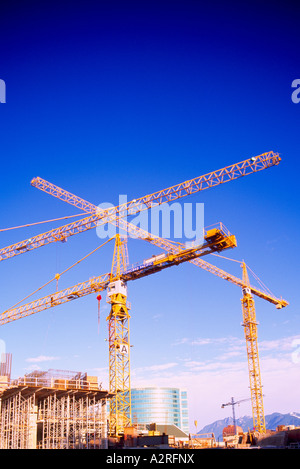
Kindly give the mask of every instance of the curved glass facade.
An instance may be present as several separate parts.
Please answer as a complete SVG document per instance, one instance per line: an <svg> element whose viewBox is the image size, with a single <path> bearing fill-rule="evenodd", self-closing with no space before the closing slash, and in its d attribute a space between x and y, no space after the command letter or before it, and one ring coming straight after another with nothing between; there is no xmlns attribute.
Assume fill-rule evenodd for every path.
<svg viewBox="0 0 300 469"><path fill-rule="evenodd" d="M142 424L150 424L150 423L175 425L185 432L189 433L188 409L187 396L187 391L179 388L164 388L148 387L146 388L135 388L131 389L131 399L132 421L133 423Z"/></svg>

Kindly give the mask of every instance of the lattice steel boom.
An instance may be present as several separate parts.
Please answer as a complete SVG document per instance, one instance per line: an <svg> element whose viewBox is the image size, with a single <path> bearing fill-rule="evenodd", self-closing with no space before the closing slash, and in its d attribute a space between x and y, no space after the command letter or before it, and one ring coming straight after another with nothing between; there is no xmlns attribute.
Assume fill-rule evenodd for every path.
<svg viewBox="0 0 300 469"><path fill-rule="evenodd" d="M211 235L208 229L204 244L187 249L182 244L182 249L179 249L177 253L171 252L166 254L155 259L151 258L138 266L133 266L121 274L121 278L126 281L134 280L165 269L171 266L212 253L235 247L236 243L234 235L230 234L228 230L224 231L223 225L219 225L219 229L215 228ZM0 317L0 326L5 324L44 310L87 295L93 293L99 292L107 289L112 277L110 272L75 285L64 290L49 295L39 299L3 312ZM165 246L169 242L165 239ZM172 243L169 244L174 247Z"/></svg>
<svg viewBox="0 0 300 469"><path fill-rule="evenodd" d="M145 240L148 242L169 252L177 253L184 250L185 246L180 243L175 243L171 241L152 234L133 224L120 218L118 219L109 220L110 223L117 224L120 228L134 237ZM83 210L98 212L99 208L87 201L56 186L51 183L36 177L33 185L49 194L61 199L66 202ZM247 286L242 280L203 260L198 257L189 261L202 268L242 288ZM270 302L276 305L276 308L281 309L289 304L285 300L274 297L274 296L250 286L251 292L257 296ZM208 228L204 232L204 238L207 236ZM225 229L224 225L220 224L220 228L223 230ZM279 164L280 158L279 158L276 164Z"/></svg>
<svg viewBox="0 0 300 469"><path fill-rule="evenodd" d="M105 210L95 209L95 206L72 194L38 177L32 180L32 185L50 194L76 206L82 210L88 211L93 210L93 214L75 222L60 227L0 249L0 260L4 260L17 255L48 244L54 242L67 240L67 238L74 235L94 228L98 226L130 215L135 215L143 210L146 210L157 205L176 200L181 198L218 185L271 167L279 164L281 160L279 154L271 151L245 160L199 177L184 182L155 193L147 195L118 206L109 208Z"/></svg>

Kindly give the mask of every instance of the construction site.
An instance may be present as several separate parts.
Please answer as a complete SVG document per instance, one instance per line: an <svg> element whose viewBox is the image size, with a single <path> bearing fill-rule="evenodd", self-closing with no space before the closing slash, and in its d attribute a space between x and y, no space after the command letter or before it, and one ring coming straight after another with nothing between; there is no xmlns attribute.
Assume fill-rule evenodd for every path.
<svg viewBox="0 0 300 469"><path fill-rule="evenodd" d="M1 375L1 416L0 449L86 449L107 448L107 416L106 405L109 394L98 386L97 378L88 376L83 373L74 373L66 371L52 370L45 372L38 371L30 373L21 378L10 380L8 369L5 375Z"/></svg>
<svg viewBox="0 0 300 469"><path fill-rule="evenodd" d="M31 251L48 244L64 241L69 237L105 224L112 224L120 230L159 248L159 253L134 265L129 266L126 236L118 234L104 243L99 248L109 241L114 241L114 251L110 270L88 280L30 302L5 310L0 317L0 326L23 319L29 316L74 300L80 299L86 295L95 294L99 305L102 300L101 293L106 292L106 300L110 307L108 317L109 386L106 391L95 376L89 376L85 373L58 370L34 371L18 379L11 379L11 357L8 353L2 360L0 375L0 449L99 449L146 446L194 448L217 447L214 437L195 435L187 441L175 441L172 436L149 430L147 435L139 433L132 420L131 407L130 328L130 305L127 299L127 283L142 278L183 263L189 262L240 288L244 334L248 367L249 384L253 421L253 430L239 442L241 447L252 447L269 435L265 422L261 374L260 370L258 344L258 322L256 317L255 296L272 304L278 309L286 307L288 302L250 284L246 262L241 262L241 279L207 262L203 257L233 249L237 246L236 236L221 222L203 229L203 242L187 245L156 236L127 221L128 216L202 191L280 165L280 154L271 151L148 195L133 200L125 204L103 210L91 203L39 177L32 179L32 186L77 208L86 214L82 219L0 249L0 261L24 254L29 256ZM61 274L57 274L53 281L59 280Z"/></svg>

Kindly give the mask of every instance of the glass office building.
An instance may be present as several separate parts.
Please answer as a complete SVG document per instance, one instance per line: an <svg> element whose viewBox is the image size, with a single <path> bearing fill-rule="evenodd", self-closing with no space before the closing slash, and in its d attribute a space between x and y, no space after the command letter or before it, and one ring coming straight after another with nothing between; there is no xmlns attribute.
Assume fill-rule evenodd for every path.
<svg viewBox="0 0 300 469"><path fill-rule="evenodd" d="M132 420L133 424L147 424L154 423L162 425L175 425L188 434L189 432L188 406L187 397L187 390L176 388L166 388L148 387L146 388L135 388L131 389L131 400Z"/></svg>

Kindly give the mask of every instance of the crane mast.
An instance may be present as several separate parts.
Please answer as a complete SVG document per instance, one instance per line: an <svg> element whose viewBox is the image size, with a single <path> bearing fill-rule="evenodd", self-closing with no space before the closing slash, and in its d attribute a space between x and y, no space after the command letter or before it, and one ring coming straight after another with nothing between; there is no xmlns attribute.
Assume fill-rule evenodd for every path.
<svg viewBox="0 0 300 469"><path fill-rule="evenodd" d="M249 287L250 284L246 267L244 261L242 265L243 271L243 281L247 286L243 288L243 296L241 300L242 304L243 318L243 324L246 342L250 388L252 406L253 424L253 428L260 433L266 433L265 421L261 377L259 361L259 357L257 339L257 326L255 306L254 300Z"/></svg>
<svg viewBox="0 0 300 469"><path fill-rule="evenodd" d="M110 282L107 289L107 300L111 305L110 313L107 318L108 323L109 351L109 391L113 396L110 401L109 420L109 435L118 436L124 432L124 428L131 425L130 358L129 309L129 305L127 301L127 285L120 275L127 269L128 259L126 238L121 239L118 233L116 236Z"/></svg>
<svg viewBox="0 0 300 469"><path fill-rule="evenodd" d="M232 397L230 402L226 403L227 404L222 404L222 406L220 407L224 408L226 406L230 405L232 406L233 422L234 428L236 433L237 428L236 423L235 406L236 405L242 402L250 400L248 399L243 399L238 401L234 401L234 398Z"/></svg>

